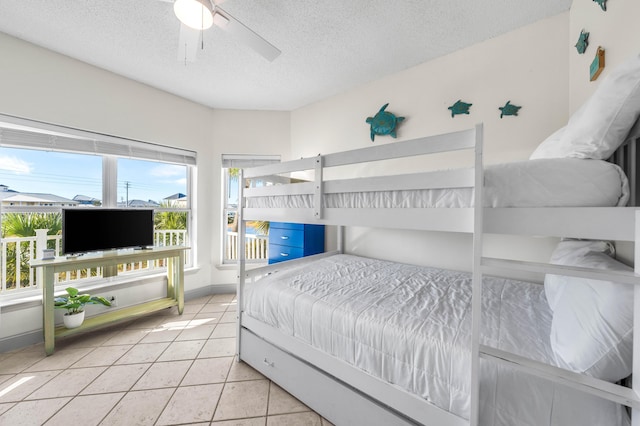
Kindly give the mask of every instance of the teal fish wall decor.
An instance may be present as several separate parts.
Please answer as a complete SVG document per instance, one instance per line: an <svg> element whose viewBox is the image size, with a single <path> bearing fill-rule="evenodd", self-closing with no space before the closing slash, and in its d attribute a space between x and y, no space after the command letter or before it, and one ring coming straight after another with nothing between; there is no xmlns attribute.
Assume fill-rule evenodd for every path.
<svg viewBox="0 0 640 426"><path fill-rule="evenodd" d="M606 11L606 1L608 0L592 0L600 6L603 11Z"/></svg>
<svg viewBox="0 0 640 426"><path fill-rule="evenodd" d="M499 107L500 112L501 110L500 118L503 118L503 116L514 115L512 116L517 116L518 112L521 107L522 106L517 106L510 103L510 101L506 101L508 102L502 107Z"/></svg>
<svg viewBox="0 0 640 426"><path fill-rule="evenodd" d="M366 119L366 123L370 123L370 136L372 141L374 141L375 135L390 135L394 138L396 138L396 126L406 118L404 117L396 117L393 113L385 111L389 103L383 105L376 115Z"/></svg>
<svg viewBox="0 0 640 426"><path fill-rule="evenodd" d="M578 41L575 46L579 54L584 54L588 46L588 42L589 32L587 32L583 30L581 30Z"/></svg>
<svg viewBox="0 0 640 426"><path fill-rule="evenodd" d="M452 105L447 108L451 111L451 115L452 119L455 115L464 114L470 114L469 109L472 104L463 102L459 100Z"/></svg>

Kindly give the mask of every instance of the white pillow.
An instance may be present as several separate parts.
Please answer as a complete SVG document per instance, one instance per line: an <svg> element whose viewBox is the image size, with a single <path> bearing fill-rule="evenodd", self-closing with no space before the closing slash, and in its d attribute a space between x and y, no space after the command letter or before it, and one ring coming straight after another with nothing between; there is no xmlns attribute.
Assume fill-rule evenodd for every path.
<svg viewBox="0 0 640 426"><path fill-rule="evenodd" d="M608 159L624 141L631 128L640 115L640 55L636 55L619 66L603 80L592 95L582 107L572 115L563 133L555 145L550 143L540 152L534 152L537 158L561 158L568 157L592 159Z"/></svg>
<svg viewBox="0 0 640 426"><path fill-rule="evenodd" d="M585 257L590 253L604 253L609 256L613 256L615 251L611 243L603 241L583 240L568 239L560 242L552 254L549 263L553 264L570 265L580 265ZM550 308L554 311L562 293L567 285L575 283L579 278L557 275L545 274L544 286L546 298Z"/></svg>
<svg viewBox="0 0 640 426"><path fill-rule="evenodd" d="M605 380L614 382L630 375L632 366L633 310L633 285L571 277L564 277L564 281L556 293L552 295L549 302L555 304L550 335L551 345L559 366ZM562 241L552 256L552 263L563 265L586 267L616 271L632 271L632 269L609 256L601 244L591 241ZM545 291L548 286L545 279Z"/></svg>
<svg viewBox="0 0 640 426"><path fill-rule="evenodd" d="M531 155L529 159L534 160L534 159L555 158L565 158L559 154L558 147L561 138L564 133L566 126L559 129L552 134L543 141L534 151Z"/></svg>

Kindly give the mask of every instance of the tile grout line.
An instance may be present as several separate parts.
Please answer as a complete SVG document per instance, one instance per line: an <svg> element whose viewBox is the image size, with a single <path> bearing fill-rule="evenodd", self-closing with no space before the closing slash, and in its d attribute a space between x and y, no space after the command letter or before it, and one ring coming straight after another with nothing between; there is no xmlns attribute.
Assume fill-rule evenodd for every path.
<svg viewBox="0 0 640 426"><path fill-rule="evenodd" d="M159 412L158 415L153 424L157 425L160 418L171 402L177 391L187 375L189 370L192 368L195 361L202 348L191 361L191 363L180 380L177 386L173 388L173 391L162 408ZM175 337L160 355L153 364L159 363L164 361L158 361L164 353L168 350L172 343L176 342ZM177 333L176 338L181 334L182 333ZM173 360L171 361L167 361L165 362L179 361L177 360ZM197 315L200 311L195 314ZM141 376L139 380L143 377ZM215 409L214 412L215 415Z"/></svg>
<svg viewBox="0 0 640 426"><path fill-rule="evenodd" d="M172 399L176 393L179 387L180 386L176 386L173 390L173 391L165 404L162 408L163 409L159 410L158 415L153 424L157 425L158 422L162 415L169 405Z"/></svg>
<svg viewBox="0 0 640 426"><path fill-rule="evenodd" d="M270 411L269 408L270 404L272 387L273 383L270 379L269 382L267 397L266 417L265 424L266 422L267 424L270 413L268 412Z"/></svg>
<svg viewBox="0 0 640 426"><path fill-rule="evenodd" d="M121 396L105 414L100 420L97 424L98 425L102 424L104 421L118 405L128 394L130 392L126 391L124 393L123 391ZM113 392L111 393L115 393L117 392Z"/></svg>
<svg viewBox="0 0 640 426"><path fill-rule="evenodd" d="M235 297L230 301L225 300L213 302L210 296L188 322L194 321L196 316L206 314L211 314L211 316L219 317L215 323L212 331L204 338L196 338L181 340L177 340L186 329L181 330L175 337L164 342L154 342L144 343L140 341L145 337L131 343L122 343L118 345L105 344L126 332L134 321L125 326L120 326L115 334L106 340L102 340L95 346L90 345L85 348L90 350L76 360L72 364L61 370L43 383L35 390L17 402L9 402L9 407L5 412L12 409L18 404L25 401L28 397L67 370L104 367L104 369L99 375L72 396L66 396L70 399L46 420L48 421L77 398L88 396L97 396L117 393L121 395L99 421L103 422L115 409L129 393L134 392L133 388L149 370L155 364L166 363L178 361L190 361L190 364L181 378L177 387L163 387L147 389L143 389L139 391L147 391L161 389L172 389L171 395L158 413L154 423L158 424L160 418L179 389L197 385L183 385L185 379L198 359L209 359L232 358L226 373L220 394L216 401L212 416L209 422L213 422L215 415L219 408L223 393L228 384L258 380L246 378L232 382L228 382L234 363L238 362L233 355L229 356L220 353L215 356L200 357L207 343L213 342L214 346L217 344L216 340L229 339L237 339L238 335L230 336L212 336L218 326L225 327L229 324L233 325L234 321L228 321L230 316L235 316L237 321L237 301ZM101 392L81 395L87 388L98 381L113 367L143 365L148 364L137 380L127 390L111 391L105 390ZM166 347L160 351L153 361L147 362L138 362L117 364L139 345L150 344L154 343L167 343ZM126 344L131 346L128 350L107 363L103 365L74 366L91 355L97 353L99 349L114 346L125 346ZM164 361L158 361L166 353L173 343L180 342L190 342L198 340L204 342L195 355L185 359L171 359ZM268 378L262 377L268 381L265 415L265 426L268 422L269 406L273 384ZM210 303L226 305L223 312L201 312ZM19 374L23 373L46 357L34 361L21 369L19 373L10 373L11 377L6 380L12 380ZM166 315L167 319L159 322L171 321L174 315ZM39 398L32 401L61 398L62 397ZM259 418L263 415L246 417L247 418ZM51 372L57 370L43 370L40 372ZM145 327L137 330L149 330L153 330ZM206 383L202 385L220 384L218 383Z"/></svg>
<svg viewBox="0 0 640 426"><path fill-rule="evenodd" d="M57 377L63 374L66 369L62 369L64 370L58 370L59 371L43 383L36 389L31 392L18 401L18 402L22 402L27 401L27 398L39 390L50 382ZM57 370L44 370L42 371L34 372L35 374L39 373L43 373L57 371ZM23 374L30 374L28 373L20 373ZM52 399L53 397L51 398L46 398L48 399ZM37 400L39 399L35 399L33 400Z"/></svg>
<svg viewBox="0 0 640 426"><path fill-rule="evenodd" d="M227 382L231 369L232 369L234 360L232 359L231 364L230 362L229 367L225 376L224 382L221 384L223 385L214 407L213 413L211 417L210 423L212 423L213 422L217 411L219 407L222 396L226 387ZM214 330L212 331L215 331L215 327ZM217 323L216 326L217 328ZM204 349L204 344L203 347Z"/></svg>

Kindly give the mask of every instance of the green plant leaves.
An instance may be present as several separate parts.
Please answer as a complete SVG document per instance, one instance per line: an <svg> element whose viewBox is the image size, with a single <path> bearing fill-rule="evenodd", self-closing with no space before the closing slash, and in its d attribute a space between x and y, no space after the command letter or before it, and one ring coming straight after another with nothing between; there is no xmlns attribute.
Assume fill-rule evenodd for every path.
<svg viewBox="0 0 640 426"><path fill-rule="evenodd" d="M67 295L59 296L54 299L54 308L65 309L70 313L78 313L83 311L86 304L101 304L107 306L111 306L110 301L101 296L92 296L88 294L79 294L79 290L73 287L66 287Z"/></svg>

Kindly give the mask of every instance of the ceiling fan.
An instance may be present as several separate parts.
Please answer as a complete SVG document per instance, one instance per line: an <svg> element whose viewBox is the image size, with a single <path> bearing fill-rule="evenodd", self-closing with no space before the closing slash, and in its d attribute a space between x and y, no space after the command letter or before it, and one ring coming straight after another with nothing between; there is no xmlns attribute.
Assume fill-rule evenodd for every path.
<svg viewBox="0 0 640 426"><path fill-rule="evenodd" d="M236 19L220 7L224 0L160 0L174 4L174 12L181 23L178 54L178 59L187 62L194 62L198 46L202 46L202 32L215 25L229 33L234 37L254 50L269 61L274 61L282 52L259 35Z"/></svg>

